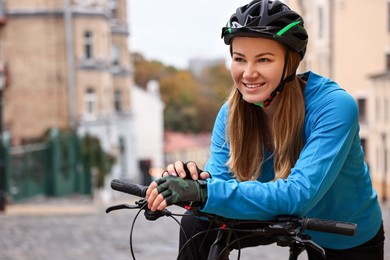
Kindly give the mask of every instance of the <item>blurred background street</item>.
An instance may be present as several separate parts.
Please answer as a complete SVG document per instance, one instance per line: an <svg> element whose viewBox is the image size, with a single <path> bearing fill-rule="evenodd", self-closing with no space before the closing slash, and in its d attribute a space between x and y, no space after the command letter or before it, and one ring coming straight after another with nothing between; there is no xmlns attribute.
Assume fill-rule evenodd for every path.
<svg viewBox="0 0 390 260"><path fill-rule="evenodd" d="M124 200L111 195L109 180L115 178L125 178L137 183L147 184L169 164L176 161L195 161L202 169L210 154L210 137L216 115L228 96L233 84L230 71L230 51L220 37L220 31L236 7L250 0L221 0L207 1L192 1L190 16L187 3L178 0L158 1L103 0L0 0L0 260L132 259L129 248L129 231L137 211L119 211L106 214L105 209L109 204ZM332 79L353 96L358 105L361 143L375 188L381 201L389 201L390 189L390 40L390 5L388 0L367 1L359 0L328 1L318 0L285 1L308 21L309 45L298 72L312 71ZM141 214L135 226L134 247L136 259L176 259L179 227L172 219L163 218L155 222L146 221ZM287 259L289 250L274 245L243 250L241 259ZM390 234L390 202L382 206L386 234ZM386 259L390 260L390 245L386 243ZM370 32L374 27L376 32L362 38L362 32ZM299 259L308 259L304 253Z"/></svg>
<svg viewBox="0 0 390 260"><path fill-rule="evenodd" d="M108 214L104 212L107 205L95 202L93 204L89 198L73 197L75 198L51 199L37 199L21 204L9 205L6 212L0 215L0 260L34 260L38 259L67 260L77 259L100 260L117 260L132 259L129 247L129 231L137 210L127 210L115 211ZM174 220L165 217L153 222L145 220L141 213L134 228L133 244L136 260L176 260L178 237L178 225ZM241 260L260 259L271 259L275 260L288 259L288 249L272 245L242 250ZM382 206L385 224L385 232L390 235L390 204ZM390 245L385 243L385 259L390 259ZM306 260L307 256L304 252L299 259ZM171 208L172 211L181 212L180 208ZM233 253L230 259L237 259L237 254ZM118 201L130 203L135 201L131 199L126 201Z"/></svg>

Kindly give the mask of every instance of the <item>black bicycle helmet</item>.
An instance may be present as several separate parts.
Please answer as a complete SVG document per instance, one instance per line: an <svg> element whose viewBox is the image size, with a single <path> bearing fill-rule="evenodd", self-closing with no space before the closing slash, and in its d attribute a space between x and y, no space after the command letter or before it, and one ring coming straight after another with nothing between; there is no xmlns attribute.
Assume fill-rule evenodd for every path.
<svg viewBox="0 0 390 260"><path fill-rule="evenodd" d="M277 41L287 46L291 49L299 53L302 60L304 57L308 40L307 32L303 26L304 22L301 16L297 13L293 11L285 4L277 0L254 0L248 4L238 8L235 13L231 16L226 26L222 28L222 37L224 40L225 44L230 45L232 38L236 36L259 37L269 38Z"/></svg>

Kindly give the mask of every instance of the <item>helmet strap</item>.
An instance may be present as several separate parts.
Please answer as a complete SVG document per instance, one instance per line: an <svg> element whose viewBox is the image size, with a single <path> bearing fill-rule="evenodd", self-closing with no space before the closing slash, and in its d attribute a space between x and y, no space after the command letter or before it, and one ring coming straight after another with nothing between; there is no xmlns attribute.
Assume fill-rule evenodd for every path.
<svg viewBox="0 0 390 260"><path fill-rule="evenodd" d="M263 108L269 106L272 101L277 94L283 90L286 82L290 82L291 81L295 78L296 74L295 72L285 78L284 77L286 71L288 59L289 50L287 48L286 51L285 57L284 66L280 82L276 89L275 89L265 101L258 103L254 104Z"/></svg>

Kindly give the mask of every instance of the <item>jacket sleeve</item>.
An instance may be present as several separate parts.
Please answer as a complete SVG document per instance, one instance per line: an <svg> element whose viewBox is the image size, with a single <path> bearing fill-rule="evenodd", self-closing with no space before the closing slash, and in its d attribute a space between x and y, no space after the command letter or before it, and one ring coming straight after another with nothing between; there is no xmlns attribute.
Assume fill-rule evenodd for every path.
<svg viewBox="0 0 390 260"><path fill-rule="evenodd" d="M226 139L226 126L227 120L228 106L226 102L221 108L217 116L214 126L211 141L211 145L210 149L211 153L210 157L205 167L205 171L208 171L211 175L213 179L227 180L232 179L232 175L229 172L229 168L226 164L229 158L229 151L230 151L228 143Z"/></svg>
<svg viewBox="0 0 390 260"><path fill-rule="evenodd" d="M280 179L273 182L263 183L256 181L239 182L235 179L219 178L219 176L226 176L221 173L216 174L217 178L208 179L208 199L202 211L220 215L231 218L244 219L271 219L278 215L301 215L305 214L316 205L330 188L340 172L358 132L358 112L355 100L344 91L338 90L330 93L313 108L306 111L306 119L304 128L306 141L299 157L288 178L284 180ZM223 167L215 165L226 161L229 153L224 149L218 150L215 146L211 153L220 152L211 156L210 171L218 170L223 171Z"/></svg>

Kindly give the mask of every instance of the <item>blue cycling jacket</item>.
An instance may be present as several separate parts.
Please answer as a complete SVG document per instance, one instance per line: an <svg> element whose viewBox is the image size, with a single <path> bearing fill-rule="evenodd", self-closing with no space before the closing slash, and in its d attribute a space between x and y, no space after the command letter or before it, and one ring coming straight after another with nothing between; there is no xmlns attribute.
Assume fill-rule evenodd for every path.
<svg viewBox="0 0 390 260"><path fill-rule="evenodd" d="M229 157L229 144L226 139L225 131L228 111L228 105L224 103L217 117L212 134L211 155L205 169L211 174L213 178L208 179L208 199L202 211L220 215L228 218L265 220L272 219L279 215L293 215L322 218L326 219L356 223L358 228L354 237L311 231L307 231L320 246L333 249L346 249L362 244L375 236L379 229L382 222L381 212L376 193L372 186L368 168L364 160L364 154L360 142L357 104L351 96L334 82L311 72L306 72L307 82L304 94L306 115L304 125L304 146L296 163L287 179L280 179L273 181L274 175L273 162L272 158L266 162L257 181L250 181L240 182L233 178L226 164Z"/></svg>

